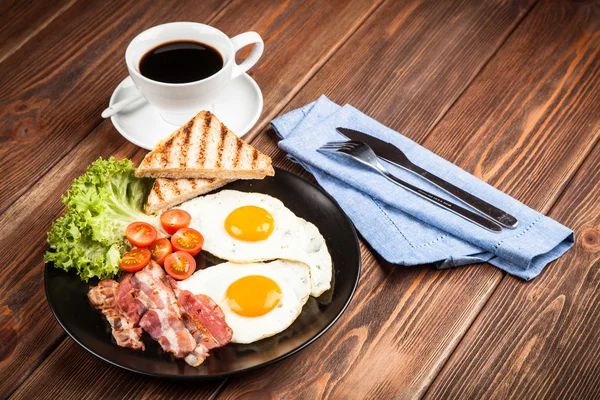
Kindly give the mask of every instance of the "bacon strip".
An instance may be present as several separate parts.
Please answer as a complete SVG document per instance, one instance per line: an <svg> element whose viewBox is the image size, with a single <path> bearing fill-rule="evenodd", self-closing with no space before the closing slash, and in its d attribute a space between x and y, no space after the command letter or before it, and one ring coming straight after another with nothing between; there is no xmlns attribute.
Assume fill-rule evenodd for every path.
<svg viewBox="0 0 600 400"><path fill-rule="evenodd" d="M120 296L119 285L115 280L103 280L96 286L91 288L88 294L88 298L93 306L100 310L104 315L111 326L112 334L119 346L135 349L144 350L145 348L144 344L141 340L142 330L138 325L139 316L134 316L130 313L123 312L119 305Z"/></svg>
<svg viewBox="0 0 600 400"><path fill-rule="evenodd" d="M89 290L88 297L91 303L104 314L111 326L113 336L119 346L144 350L144 345L140 338L144 330L154 338L166 352L171 352L176 358L183 358L191 366L198 366L208 357L210 349L223 346L231 340L232 332L225 322L224 315L218 305L207 296L201 295L195 296L191 292L179 290L176 281L166 275L159 265L152 260L148 266L134 274L125 274L118 283L113 280L105 280Z"/></svg>
<svg viewBox="0 0 600 400"><path fill-rule="evenodd" d="M140 326L156 339L164 350L173 353L176 358L183 358L192 366L200 365L208 356L208 348L202 343L198 343L187 328L182 318L182 310L162 268L152 260L149 265L135 274L131 281L133 286L139 290L134 295L148 310L140 320Z"/></svg>
<svg viewBox="0 0 600 400"><path fill-rule="evenodd" d="M168 277L169 282L175 293L177 294L178 300L185 312L183 320L187 327L198 342L203 342L208 349L223 346L230 342L233 334L231 329L225 322L225 316L220 308L209 296L203 295L195 295L189 291L179 289L176 281Z"/></svg>
<svg viewBox="0 0 600 400"><path fill-rule="evenodd" d="M133 295L138 291L133 286L131 281L133 276L132 274L126 274L120 279L117 294L118 292L118 304L122 312L132 321L139 322L140 318L145 313L146 307Z"/></svg>

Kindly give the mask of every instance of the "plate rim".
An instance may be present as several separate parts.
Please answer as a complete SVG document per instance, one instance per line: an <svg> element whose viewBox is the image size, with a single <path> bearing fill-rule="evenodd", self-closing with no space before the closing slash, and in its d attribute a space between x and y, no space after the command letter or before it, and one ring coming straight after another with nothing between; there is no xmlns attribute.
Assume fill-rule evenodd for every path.
<svg viewBox="0 0 600 400"><path fill-rule="evenodd" d="M354 224L336 200L320 186L302 177L295 173L278 167L274 167L276 174L287 174L311 186L323 194L336 206L350 226L355 245L358 264L357 267L357 275L349 296L347 300L337 315L319 332L314 336L296 348L273 359L257 365L234 371L205 375L177 375L147 372L138 370L118 363L102 356L79 341L66 327L57 315L54 306L49 300L48 277L48 272L51 267L49 262L44 262L44 290L47 303L55 319L59 324L65 333L76 343L94 356L112 365L141 375L164 379L183 381L200 381L221 379L246 373L271 365L292 356L302 350L306 348L317 340L333 326L345 312L353 299L361 277L362 271L362 259L359 240Z"/></svg>

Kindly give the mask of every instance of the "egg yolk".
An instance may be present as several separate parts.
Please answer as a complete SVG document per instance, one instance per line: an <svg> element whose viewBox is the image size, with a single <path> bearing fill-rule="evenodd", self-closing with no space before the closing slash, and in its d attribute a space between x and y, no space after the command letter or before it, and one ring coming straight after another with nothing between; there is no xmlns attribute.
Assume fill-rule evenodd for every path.
<svg viewBox="0 0 600 400"><path fill-rule="evenodd" d="M257 317L266 314L276 307L279 303L281 298L281 290L278 284L270 278L260 275L250 275L241 278L233 282L228 288L226 292L226 301L230 309L235 313L241 316L248 317Z"/></svg>
<svg viewBox="0 0 600 400"><path fill-rule="evenodd" d="M242 206L232 211L227 217L224 224L226 230L233 238L245 241L255 242L267 239L274 230L274 218L268 211L260 207L254 206Z"/></svg>

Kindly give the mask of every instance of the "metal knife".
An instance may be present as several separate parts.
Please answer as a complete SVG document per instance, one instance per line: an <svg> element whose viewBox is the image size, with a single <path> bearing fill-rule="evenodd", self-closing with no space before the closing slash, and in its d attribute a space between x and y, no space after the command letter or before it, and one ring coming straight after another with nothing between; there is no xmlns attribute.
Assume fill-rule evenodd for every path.
<svg viewBox="0 0 600 400"><path fill-rule="evenodd" d="M403 152L392 144L373 137L362 132L347 128L337 127L336 130L343 135L350 139L364 142L373 149L377 156L393 164L417 175L425 179L471 207L485 215L487 217L505 227L514 229L518 226L518 221L515 217L500 209L469 193L425 170L411 162Z"/></svg>

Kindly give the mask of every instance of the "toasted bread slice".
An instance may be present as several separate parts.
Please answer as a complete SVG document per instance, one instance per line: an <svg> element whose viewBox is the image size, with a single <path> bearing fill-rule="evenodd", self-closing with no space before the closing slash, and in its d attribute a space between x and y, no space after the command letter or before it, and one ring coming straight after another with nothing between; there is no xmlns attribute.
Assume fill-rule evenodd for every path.
<svg viewBox="0 0 600 400"><path fill-rule="evenodd" d="M157 212L162 211L186 201L190 199L209 192L223 186L233 180L226 179L218 179L214 178L210 179L199 178L195 179L179 179L157 178L148 196L145 212L148 214L153 214Z"/></svg>
<svg viewBox="0 0 600 400"><path fill-rule="evenodd" d="M148 153L135 172L137 177L189 178L248 179L261 179L275 174L269 157L258 151L235 135L212 114L206 111L202 111L183 126L168 137L157 144L154 150Z"/></svg>

